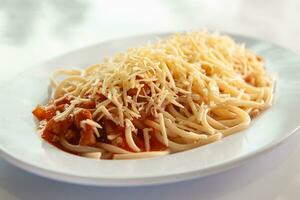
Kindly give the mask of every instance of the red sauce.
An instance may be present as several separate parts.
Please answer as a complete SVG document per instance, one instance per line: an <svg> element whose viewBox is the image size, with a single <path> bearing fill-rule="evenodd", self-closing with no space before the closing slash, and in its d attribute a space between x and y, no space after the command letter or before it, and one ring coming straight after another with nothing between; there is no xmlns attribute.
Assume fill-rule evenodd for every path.
<svg viewBox="0 0 300 200"><path fill-rule="evenodd" d="M36 115L37 119L41 121L41 120L45 120L46 119L47 121L54 117L55 115L55 111L56 113L55 109L51 109L47 110L43 109L41 106L37 106L32 112L34 115L35 117Z"/></svg>
<svg viewBox="0 0 300 200"><path fill-rule="evenodd" d="M150 143L150 150L153 151L161 151L166 150L167 147L165 145L158 141L154 133L152 132L154 131L151 131L149 132L151 136Z"/></svg>
<svg viewBox="0 0 300 200"><path fill-rule="evenodd" d="M112 144L112 143L128 151L133 151L126 142L125 135L125 127L118 126L112 121L108 119L104 118L97 122L104 128L98 130L101 136L102 137L96 138L93 127L88 124L84 124L84 129L80 122L88 119L93 120L92 111L96 106L96 101L94 100L89 101L80 103L80 104L76 106L84 109L74 115L69 115L66 119L59 121L55 121L53 117L54 117L57 111L63 112L70 103L69 99L65 98L57 102L50 108L46 110L43 106L37 106L32 112L35 117L39 120L46 120L47 122L41 137L45 140L59 148L65 151L78 155L78 153L71 152L63 147L59 142L59 138L63 135L66 140L71 144L75 145L90 146L95 146L96 142L99 141L107 143ZM133 123L138 130L137 134L133 133L132 135L136 145L142 150L140 151L145 151L145 147L142 129L147 127L142 123L146 118L150 118L143 112L141 112L142 117L138 119L134 119ZM165 150L166 146L159 142L156 138L152 131L150 134L150 145L151 151L158 151ZM123 139L117 143L111 141L107 139L107 135L115 135L117 134ZM137 91L133 89L128 94L135 95ZM100 95L99 98L103 98L105 97Z"/></svg>
<svg viewBox="0 0 300 200"><path fill-rule="evenodd" d="M88 124L85 124L85 128L82 128L80 124L81 121L89 119L92 120L92 115L90 111L88 110L81 110L80 112L75 115L74 120L75 125L77 128L77 129L81 130L80 132L81 136L79 141L79 145L86 146L92 146L96 144L96 138L94 132L93 127Z"/></svg>

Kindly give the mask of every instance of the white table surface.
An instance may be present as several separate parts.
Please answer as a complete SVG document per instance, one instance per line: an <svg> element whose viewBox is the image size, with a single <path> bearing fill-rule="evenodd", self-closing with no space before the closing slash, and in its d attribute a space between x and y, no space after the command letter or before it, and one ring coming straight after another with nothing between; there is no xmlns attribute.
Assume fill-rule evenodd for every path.
<svg viewBox="0 0 300 200"><path fill-rule="evenodd" d="M84 0L46 0L42 1L34 0L0 0L0 83L7 81L20 72L25 70L32 65L60 54L82 47L110 39L152 32L203 28L214 29L253 36L274 42L294 51L300 55L300 1L294 0L267 0L263 1L255 0L226 0L222 1L214 0L205 0L201 1L191 0L182 1L162 0L148 1L128 0L124 1ZM276 148L254 159L247 161L244 165L222 173L199 179L180 183L159 186L128 188L103 188L82 186L58 182L39 177L23 171L11 165L0 158L0 200L33 200L37 199L50 200L70 199L74 200L85 199L120 199L124 200L147 199L182 199L186 200L193 199L219 200L246 199L280 200L300 199L300 136L299 131Z"/></svg>

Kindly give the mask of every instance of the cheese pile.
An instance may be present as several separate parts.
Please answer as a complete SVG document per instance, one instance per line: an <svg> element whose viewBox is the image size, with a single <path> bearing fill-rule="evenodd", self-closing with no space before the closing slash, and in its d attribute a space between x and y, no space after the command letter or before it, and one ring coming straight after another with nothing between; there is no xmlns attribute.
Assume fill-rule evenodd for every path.
<svg viewBox="0 0 300 200"><path fill-rule="evenodd" d="M236 43L230 37L204 32L196 32L184 34L177 34L156 43L137 48L132 48L109 59L102 63L91 66L84 70L71 70L59 71L53 78L52 82L55 90L53 98L57 100L71 95L76 97L64 112L55 115L55 121L64 120L68 115L78 111L75 106L91 99L96 99L97 103L93 116L94 121L99 121L104 117L112 121L120 127L131 126L130 122L134 119L138 119L145 115L154 117L164 124L163 116L172 122L178 120L175 112L171 115L169 111L175 108L180 111L186 112L184 108L189 108L198 122L202 121L207 107L212 107L228 100L232 97L248 101L254 99L244 89L240 89L235 85L244 83L243 87L248 87L245 81L249 79L249 83L256 87L268 86L269 82L262 78L266 76L261 59L247 50L244 46ZM55 81L56 76L62 74L69 76L58 84ZM233 88L229 92L221 88ZM130 121L125 124L126 118ZM136 129L132 124L132 130ZM92 124L99 127L100 125Z"/></svg>

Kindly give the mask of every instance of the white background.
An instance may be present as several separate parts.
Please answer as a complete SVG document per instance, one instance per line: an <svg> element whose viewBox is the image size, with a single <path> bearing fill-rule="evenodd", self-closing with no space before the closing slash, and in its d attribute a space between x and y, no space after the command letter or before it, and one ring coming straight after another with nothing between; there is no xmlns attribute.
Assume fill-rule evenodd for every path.
<svg viewBox="0 0 300 200"><path fill-rule="evenodd" d="M271 41L292 50L300 56L300 1L294 0L222 0L205 0L199 1L193 0L179 1L171 0L153 1L123 0L125 1L83 0L0 0L0 84L9 80L19 73L32 65L75 49L107 40L133 35L157 32L205 28L247 35ZM259 157L246 162L243 166L215 175L187 182L158 186L130 188L105 188L81 186L56 182L30 174L14 167L0 158L0 199L24 200L95 199L132 199L182 199L186 200L193 199L229 199L273 199L277 200L288 199L299 199L300 193L300 136L300 130L278 147Z"/></svg>

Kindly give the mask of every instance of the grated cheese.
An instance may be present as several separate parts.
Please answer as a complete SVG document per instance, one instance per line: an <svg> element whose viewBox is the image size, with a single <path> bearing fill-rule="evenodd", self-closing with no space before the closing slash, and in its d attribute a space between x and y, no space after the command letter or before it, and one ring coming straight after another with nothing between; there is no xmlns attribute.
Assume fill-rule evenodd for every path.
<svg viewBox="0 0 300 200"><path fill-rule="evenodd" d="M195 141L207 139L211 137L219 139L216 134L228 135L235 131L245 128L248 124L250 116L254 116L272 104L273 81L265 72L263 62L250 52L242 45L236 43L228 37L204 32L199 32L175 35L167 39L161 40L154 44L130 49L111 58L106 59L103 63L94 65L84 70L61 70L55 73L51 79L52 86L55 90L52 95L54 104L66 98L70 100L63 112L55 112L54 121L64 121L68 116L77 114L83 109L77 107L80 103L89 102L92 98L96 103L96 107L90 110L92 114L93 120L88 119L79 122L83 129L87 124L93 127L96 137L100 136L98 128L102 128L99 121L103 118L111 120L114 124L125 128L125 140L130 149L135 152L141 151L133 139L133 135L139 132L132 123L135 119L141 120L146 127L142 127L146 152L150 150L149 137L149 127L155 129L160 141L169 148L173 148L175 139L185 144L174 144L180 149L189 149L180 145L189 145ZM116 144L124 142L122 137L109 135L108 139ZM67 76L60 83L56 79L61 75ZM124 153L121 149L114 149L115 152ZM232 127L226 126L232 123ZM156 118L153 122L151 118Z"/></svg>

